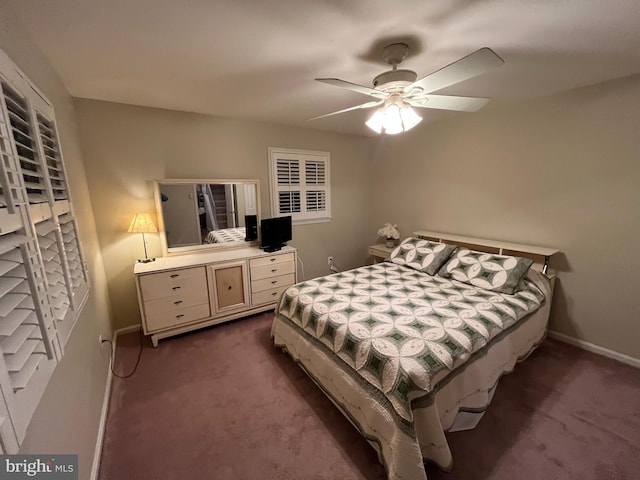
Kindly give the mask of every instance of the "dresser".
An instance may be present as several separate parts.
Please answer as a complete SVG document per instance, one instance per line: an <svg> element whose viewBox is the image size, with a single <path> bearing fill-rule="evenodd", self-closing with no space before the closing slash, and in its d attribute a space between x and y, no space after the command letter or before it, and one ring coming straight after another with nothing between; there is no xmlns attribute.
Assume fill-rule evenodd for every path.
<svg viewBox="0 0 640 480"><path fill-rule="evenodd" d="M151 336L152 343L156 348L160 339L232 320L274 308L282 292L297 281L296 271L297 253L296 248L284 247L281 251L266 253L255 246L229 250L159 258L153 262L136 264L134 268L135 280L144 333Z"/></svg>

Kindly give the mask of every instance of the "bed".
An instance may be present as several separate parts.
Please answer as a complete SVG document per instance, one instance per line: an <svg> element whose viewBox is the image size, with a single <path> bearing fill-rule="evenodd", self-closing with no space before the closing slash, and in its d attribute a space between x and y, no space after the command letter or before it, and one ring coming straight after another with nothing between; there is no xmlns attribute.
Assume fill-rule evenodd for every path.
<svg viewBox="0 0 640 480"><path fill-rule="evenodd" d="M214 230L210 231L205 239L205 243L210 244L231 242L244 241L246 237L246 227L238 227L236 228L230 228Z"/></svg>
<svg viewBox="0 0 640 480"><path fill-rule="evenodd" d="M431 461L446 470L452 467L452 457L444 432L474 428L488 406L501 376L530 354L545 337L553 285L547 273L548 259L558 250L422 231L403 241L388 261L298 283L284 292L276 309L271 333L275 345L286 351L303 369L377 451L390 479L426 479L424 460Z"/></svg>

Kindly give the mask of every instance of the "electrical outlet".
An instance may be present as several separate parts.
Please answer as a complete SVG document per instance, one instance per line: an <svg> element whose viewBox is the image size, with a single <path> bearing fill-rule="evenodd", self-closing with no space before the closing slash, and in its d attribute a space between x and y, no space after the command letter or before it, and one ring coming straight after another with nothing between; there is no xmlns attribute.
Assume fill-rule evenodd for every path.
<svg viewBox="0 0 640 480"><path fill-rule="evenodd" d="M333 258L332 256L328 256L328 265L330 268L333 264Z"/></svg>

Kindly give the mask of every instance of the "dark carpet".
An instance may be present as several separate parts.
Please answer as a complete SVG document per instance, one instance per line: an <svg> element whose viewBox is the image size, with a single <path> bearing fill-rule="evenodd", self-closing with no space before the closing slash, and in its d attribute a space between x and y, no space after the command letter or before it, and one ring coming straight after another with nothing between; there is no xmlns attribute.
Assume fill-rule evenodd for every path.
<svg viewBox="0 0 640 480"><path fill-rule="evenodd" d="M126 379L114 378L99 475L100 480L139 479L291 480L306 479L384 479L385 473L374 451L293 361L272 345L269 337L272 313L266 313L164 341L155 350L145 338L140 365L134 375ZM553 340L546 340L533 355L501 380L491 406L475 430L448 434L455 464L449 474L427 465L428 480L531 479L629 480L640 479L640 370ZM136 360L140 337L135 333L119 337L115 365L116 373L128 374Z"/></svg>

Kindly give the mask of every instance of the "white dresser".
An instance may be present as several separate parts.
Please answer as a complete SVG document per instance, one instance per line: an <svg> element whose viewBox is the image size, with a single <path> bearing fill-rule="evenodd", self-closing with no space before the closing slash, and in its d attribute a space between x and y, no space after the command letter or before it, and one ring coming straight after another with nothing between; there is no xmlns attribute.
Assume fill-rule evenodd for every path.
<svg viewBox="0 0 640 480"><path fill-rule="evenodd" d="M144 333L150 335L154 346L158 346L158 340L178 334L273 309L282 292L297 281L296 271L297 251L291 247L285 247L277 252L267 253L254 247L160 258L151 263L137 263L134 268L139 303Z"/></svg>

